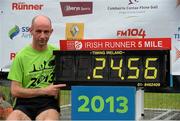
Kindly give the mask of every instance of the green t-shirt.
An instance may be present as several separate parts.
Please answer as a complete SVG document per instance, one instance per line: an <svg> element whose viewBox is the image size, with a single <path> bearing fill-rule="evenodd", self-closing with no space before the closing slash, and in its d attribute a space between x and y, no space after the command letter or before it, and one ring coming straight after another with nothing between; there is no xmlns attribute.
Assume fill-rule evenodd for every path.
<svg viewBox="0 0 180 121"><path fill-rule="evenodd" d="M29 45L27 46L19 52L17 54L11 66L10 71L8 75L8 79L19 82L22 84L22 87L27 88L38 88L45 87L52 83L54 80L55 75L54 74L55 61L54 59L53 50L55 50L59 49L51 45L48 45L48 47L46 50L42 51L38 51L32 48L31 45Z"/></svg>

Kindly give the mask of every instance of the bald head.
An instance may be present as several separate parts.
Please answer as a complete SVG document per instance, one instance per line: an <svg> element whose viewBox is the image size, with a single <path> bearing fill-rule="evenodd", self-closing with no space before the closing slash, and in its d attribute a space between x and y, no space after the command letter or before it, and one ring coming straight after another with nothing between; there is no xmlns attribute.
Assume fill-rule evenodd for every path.
<svg viewBox="0 0 180 121"><path fill-rule="evenodd" d="M32 20L32 26L31 24L32 28L35 24L44 23L48 24L52 27L50 18L46 16L42 15L37 15L39 16L35 16Z"/></svg>
<svg viewBox="0 0 180 121"><path fill-rule="evenodd" d="M53 32L53 31L50 18L46 17L48 16L39 15L37 16L35 16L32 20L32 24L29 30L32 36L32 47L37 50L41 51L46 49L47 48L47 44L52 32Z"/></svg>

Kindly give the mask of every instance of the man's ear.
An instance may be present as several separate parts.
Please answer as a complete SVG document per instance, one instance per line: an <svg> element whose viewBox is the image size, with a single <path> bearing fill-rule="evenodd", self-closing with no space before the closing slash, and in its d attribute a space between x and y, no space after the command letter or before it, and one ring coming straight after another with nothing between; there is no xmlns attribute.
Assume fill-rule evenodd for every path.
<svg viewBox="0 0 180 121"><path fill-rule="evenodd" d="M33 28L32 29L32 25L29 29L29 32L31 32Z"/></svg>
<svg viewBox="0 0 180 121"><path fill-rule="evenodd" d="M33 30L31 26L29 29L30 34L31 33L32 35L32 30Z"/></svg>
<svg viewBox="0 0 180 121"><path fill-rule="evenodd" d="M51 35L53 31L53 30L52 28L51 31Z"/></svg>

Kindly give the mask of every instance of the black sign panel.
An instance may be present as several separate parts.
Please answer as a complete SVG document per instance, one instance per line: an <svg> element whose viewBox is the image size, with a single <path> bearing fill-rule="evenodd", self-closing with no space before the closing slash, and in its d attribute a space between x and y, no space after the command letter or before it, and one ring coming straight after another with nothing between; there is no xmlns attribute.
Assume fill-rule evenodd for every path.
<svg viewBox="0 0 180 121"><path fill-rule="evenodd" d="M140 87L163 87L169 85L169 64L170 66L169 57L169 51L164 50L162 51L157 50L135 51L121 51L116 51L54 51L56 67L55 68L55 73L56 79L55 83L65 83L69 85L134 85Z"/></svg>

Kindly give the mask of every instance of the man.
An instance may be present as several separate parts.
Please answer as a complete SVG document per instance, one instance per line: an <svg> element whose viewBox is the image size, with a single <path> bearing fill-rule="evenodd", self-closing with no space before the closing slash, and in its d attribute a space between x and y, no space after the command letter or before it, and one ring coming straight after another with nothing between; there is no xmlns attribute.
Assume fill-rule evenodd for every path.
<svg viewBox="0 0 180 121"><path fill-rule="evenodd" d="M59 111L58 100L54 97L57 97L60 88L66 86L65 84L53 85L54 77L54 59L53 52L56 48L51 45L47 44L50 37L53 31L50 19L47 16L39 15L32 19L32 24L29 30L32 36L32 43L17 53L10 70L8 77L8 79L12 80L11 88L11 92L13 96L17 98L15 103L14 110L10 115L7 120L59 120Z"/></svg>

